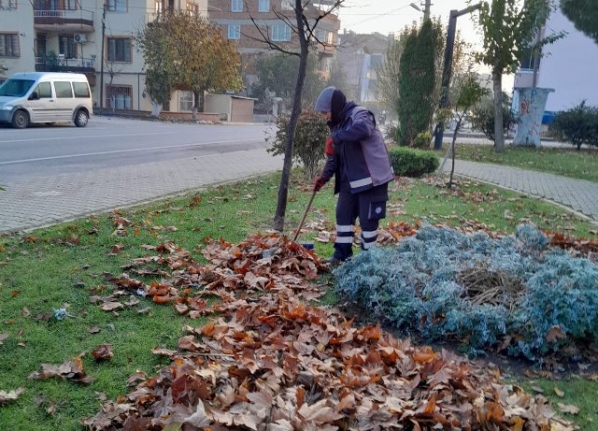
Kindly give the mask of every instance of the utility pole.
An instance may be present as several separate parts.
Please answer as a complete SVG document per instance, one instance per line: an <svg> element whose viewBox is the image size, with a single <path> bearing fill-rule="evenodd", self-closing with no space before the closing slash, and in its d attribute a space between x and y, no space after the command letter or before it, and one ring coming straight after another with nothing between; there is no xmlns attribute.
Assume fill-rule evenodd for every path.
<svg viewBox="0 0 598 431"><path fill-rule="evenodd" d="M432 6L431 0L425 0L424 5L424 11L423 9L424 17L424 21L430 18L431 10L431 4Z"/></svg>
<svg viewBox="0 0 598 431"><path fill-rule="evenodd" d="M103 82L104 74L104 53L105 35L105 31L106 3L104 3L103 7L101 36L102 38L101 43L100 74L100 100L99 104L100 114L103 114L103 108L104 86Z"/></svg>

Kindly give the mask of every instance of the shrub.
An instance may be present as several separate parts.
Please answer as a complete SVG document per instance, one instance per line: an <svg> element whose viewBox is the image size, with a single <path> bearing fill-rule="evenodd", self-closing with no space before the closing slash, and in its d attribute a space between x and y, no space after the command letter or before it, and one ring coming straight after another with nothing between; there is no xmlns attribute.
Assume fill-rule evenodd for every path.
<svg viewBox="0 0 598 431"><path fill-rule="evenodd" d="M305 171L306 179L314 178L317 173L319 162L324 158L325 142L329 133L329 129L326 123L319 114L313 111L303 111L299 118L293 142L293 159L297 162L302 163ZM276 118L276 125L277 129L274 135L268 136L265 141L272 145L267 151L274 155L284 154L285 148L286 132L289 120L289 116L281 115Z"/></svg>
<svg viewBox="0 0 598 431"><path fill-rule="evenodd" d="M392 147L389 151L391 161L395 174L399 176L418 177L434 172L439 166L439 160L437 155L431 152L403 147Z"/></svg>
<svg viewBox="0 0 598 431"><path fill-rule="evenodd" d="M426 132L422 132L418 133L414 140L413 144L413 148L422 149L429 149L432 139L432 135L430 131L424 131Z"/></svg>
<svg viewBox="0 0 598 431"><path fill-rule="evenodd" d="M471 121L473 129L478 130L484 133L488 139L494 141L494 117L495 119L494 110L493 99L489 97L486 97L472 109ZM503 93L503 130L505 134L515 125L517 121L510 107L511 103L511 100L509 96Z"/></svg>
<svg viewBox="0 0 598 431"><path fill-rule="evenodd" d="M394 247L375 247L366 253L361 253L335 271L336 278L335 289L343 299L355 302L366 310L367 315L385 322L407 335L419 335L429 342L453 340L466 343L470 353L480 353L484 349L505 348L508 354L538 360L550 352L563 351L567 354L577 353L574 348L598 341L598 266L588 259L572 257L565 250L548 248L546 236L531 225L518 226L516 235L495 239L482 232L467 235L448 228L426 226Z"/></svg>
<svg viewBox="0 0 598 431"><path fill-rule="evenodd" d="M555 117L554 121L549 127L550 133L557 139L572 143L579 150L582 144L598 146L598 107L587 107L584 100L579 105L571 109L558 113Z"/></svg>

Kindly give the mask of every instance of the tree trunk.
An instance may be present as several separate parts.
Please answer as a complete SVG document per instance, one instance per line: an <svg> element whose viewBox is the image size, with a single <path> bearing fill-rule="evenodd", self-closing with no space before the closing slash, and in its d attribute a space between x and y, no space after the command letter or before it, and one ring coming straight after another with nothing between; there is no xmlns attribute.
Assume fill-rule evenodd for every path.
<svg viewBox="0 0 598 431"><path fill-rule="evenodd" d="M151 101L152 107L152 111L151 116L157 118L161 115L160 114L162 108L162 104L154 101L153 100Z"/></svg>
<svg viewBox="0 0 598 431"><path fill-rule="evenodd" d="M458 120L455 127L451 144L450 150L452 162L449 178L448 189L452 188L453 183L453 179L455 167L455 147L456 141L462 122L463 115L458 116Z"/></svg>
<svg viewBox="0 0 598 431"><path fill-rule="evenodd" d="M301 110L302 93L306 75L309 48L305 33L305 24L303 20L303 7L300 0L295 0L295 9L296 21L298 26L297 31L301 47L300 56L300 61L292 109L286 132L285 149L282 174L278 192L277 206L275 216L273 222L273 227L276 231L283 232L284 227L289 185L293 158L293 142L297 124Z"/></svg>
<svg viewBox="0 0 598 431"><path fill-rule="evenodd" d="M502 107L503 103L502 98L502 73L495 71L492 74L493 81L494 103L494 146L497 153L503 153L505 149L504 126L503 111Z"/></svg>

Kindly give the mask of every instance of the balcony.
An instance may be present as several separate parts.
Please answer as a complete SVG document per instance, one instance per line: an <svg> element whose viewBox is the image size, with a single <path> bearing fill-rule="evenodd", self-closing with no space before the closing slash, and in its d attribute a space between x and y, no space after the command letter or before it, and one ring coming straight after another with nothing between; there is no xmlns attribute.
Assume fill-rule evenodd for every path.
<svg viewBox="0 0 598 431"><path fill-rule="evenodd" d="M60 32L92 32L94 29L94 12L80 9L75 10L63 9L42 9L34 8L34 26L37 31Z"/></svg>
<svg viewBox="0 0 598 431"><path fill-rule="evenodd" d="M90 58L75 58L67 59L60 55L51 55L44 57L36 57L35 60L36 63L35 70L41 72L63 72L82 73L86 75L91 86L95 86L96 76L96 72L95 67L96 57L94 56Z"/></svg>

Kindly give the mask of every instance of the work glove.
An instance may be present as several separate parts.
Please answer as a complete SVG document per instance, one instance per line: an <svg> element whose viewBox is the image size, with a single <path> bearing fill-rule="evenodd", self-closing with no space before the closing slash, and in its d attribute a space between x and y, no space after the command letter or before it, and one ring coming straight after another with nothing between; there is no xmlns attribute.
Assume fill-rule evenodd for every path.
<svg viewBox="0 0 598 431"><path fill-rule="evenodd" d="M334 141L333 141L332 137L328 137L326 140L325 147L325 155L329 157L334 155L335 151Z"/></svg>
<svg viewBox="0 0 598 431"><path fill-rule="evenodd" d="M319 175L315 177L314 184L314 191L317 192L322 189L322 188L326 183L327 181L323 176Z"/></svg>

